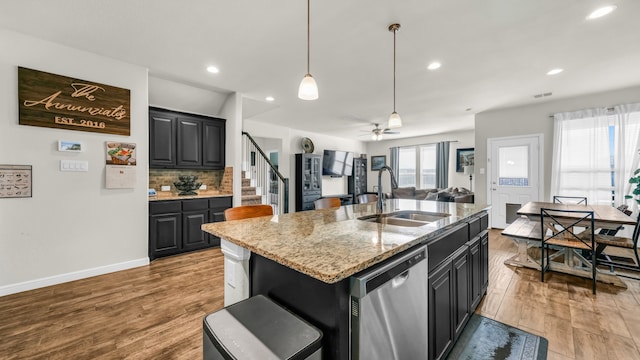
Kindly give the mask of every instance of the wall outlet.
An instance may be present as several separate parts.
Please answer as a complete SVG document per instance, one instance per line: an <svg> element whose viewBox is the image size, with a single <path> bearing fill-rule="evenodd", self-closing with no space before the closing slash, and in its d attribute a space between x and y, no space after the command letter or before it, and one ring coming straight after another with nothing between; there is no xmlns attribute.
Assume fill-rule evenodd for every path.
<svg viewBox="0 0 640 360"><path fill-rule="evenodd" d="M205 190L207 189L207 185L203 184L202 184L199 189L201 190Z"/></svg>
<svg viewBox="0 0 640 360"><path fill-rule="evenodd" d="M161 191L165 192L170 191L170 186L161 186Z"/></svg>

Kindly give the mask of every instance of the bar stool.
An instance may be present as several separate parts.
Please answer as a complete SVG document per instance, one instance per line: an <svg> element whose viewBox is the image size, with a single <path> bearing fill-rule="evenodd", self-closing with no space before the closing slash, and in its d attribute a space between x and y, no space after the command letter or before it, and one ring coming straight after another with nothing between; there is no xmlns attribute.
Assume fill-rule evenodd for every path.
<svg viewBox="0 0 640 360"><path fill-rule="evenodd" d="M341 202L339 198L334 198L328 197L330 198L322 198L314 201L314 205L315 209L324 209L328 208L339 207L341 206Z"/></svg>
<svg viewBox="0 0 640 360"><path fill-rule="evenodd" d="M271 205L259 204L255 205L247 205L226 209L224 213L225 220L236 220L256 217L273 215L273 209Z"/></svg>

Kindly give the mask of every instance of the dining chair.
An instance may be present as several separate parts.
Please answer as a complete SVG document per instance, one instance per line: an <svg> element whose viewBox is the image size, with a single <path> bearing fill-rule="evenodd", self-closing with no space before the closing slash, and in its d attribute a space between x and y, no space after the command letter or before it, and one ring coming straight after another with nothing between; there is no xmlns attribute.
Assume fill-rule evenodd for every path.
<svg viewBox="0 0 640 360"><path fill-rule="evenodd" d="M357 202L361 204L366 203L376 202L378 198L376 194L359 194L357 198Z"/></svg>
<svg viewBox="0 0 640 360"><path fill-rule="evenodd" d="M566 204L577 204L588 205L587 198L588 197L574 196L562 196L554 195L553 198L553 203Z"/></svg>
<svg viewBox="0 0 640 360"><path fill-rule="evenodd" d="M592 292L596 295L596 268L597 264L596 259L596 246L594 230L594 212L590 210L555 210L547 208L540 208L541 228L541 281L544 282L545 278L545 272L549 271L551 258L550 253L552 245L557 252L559 248L564 248L564 252L565 262L574 265L571 259L576 258L581 261L581 266L590 266L592 273ZM579 252L573 250L586 250L590 255L591 259L584 258ZM572 213L576 216L568 220L566 217L560 218L568 213ZM574 229L583 229L579 233Z"/></svg>
<svg viewBox="0 0 640 360"><path fill-rule="evenodd" d="M315 210L316 209L323 209L328 208L339 207L341 206L341 202L339 198L334 198L331 197L327 198L322 198L314 201Z"/></svg>
<svg viewBox="0 0 640 360"><path fill-rule="evenodd" d="M640 226L636 225L632 234L631 238L619 236L616 236L615 233L611 234L611 232L605 233L601 232L595 235L595 240L597 245L596 253L597 265L609 266L613 272L612 268L616 268L638 272L640 272L640 256L638 252L638 239L640 236ZM634 258L630 258L621 256L616 256L605 254L604 251L608 247L614 247L632 250ZM629 277L640 280L640 278L626 275L622 273L618 275ZM637 221L640 221L640 212L637 219Z"/></svg>
<svg viewBox="0 0 640 360"><path fill-rule="evenodd" d="M261 204L254 205L247 205L230 208L225 210L224 213L225 220L235 220L251 218L263 216L268 216L273 215L273 208L271 205Z"/></svg>

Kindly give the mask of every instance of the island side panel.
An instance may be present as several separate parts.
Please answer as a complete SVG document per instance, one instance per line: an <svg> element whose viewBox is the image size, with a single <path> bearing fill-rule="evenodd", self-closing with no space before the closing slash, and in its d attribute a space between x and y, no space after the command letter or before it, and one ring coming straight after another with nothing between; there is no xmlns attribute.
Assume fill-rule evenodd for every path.
<svg viewBox="0 0 640 360"><path fill-rule="evenodd" d="M269 297L323 331L323 359L329 360L338 359L348 360L350 352L349 344L350 340L349 325L349 278L343 280L333 284L325 283L253 253L250 260L250 286L251 296L261 294Z"/></svg>

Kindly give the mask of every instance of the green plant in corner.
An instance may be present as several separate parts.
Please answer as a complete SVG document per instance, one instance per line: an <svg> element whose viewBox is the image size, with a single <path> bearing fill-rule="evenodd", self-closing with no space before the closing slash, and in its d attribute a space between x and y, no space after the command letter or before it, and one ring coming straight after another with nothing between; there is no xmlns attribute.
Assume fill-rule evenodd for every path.
<svg viewBox="0 0 640 360"><path fill-rule="evenodd" d="M629 183L634 184L635 184L635 186L632 191L632 195L625 195L625 199L634 199L639 206L640 204L640 169L636 169L633 174L633 176L629 179Z"/></svg>

